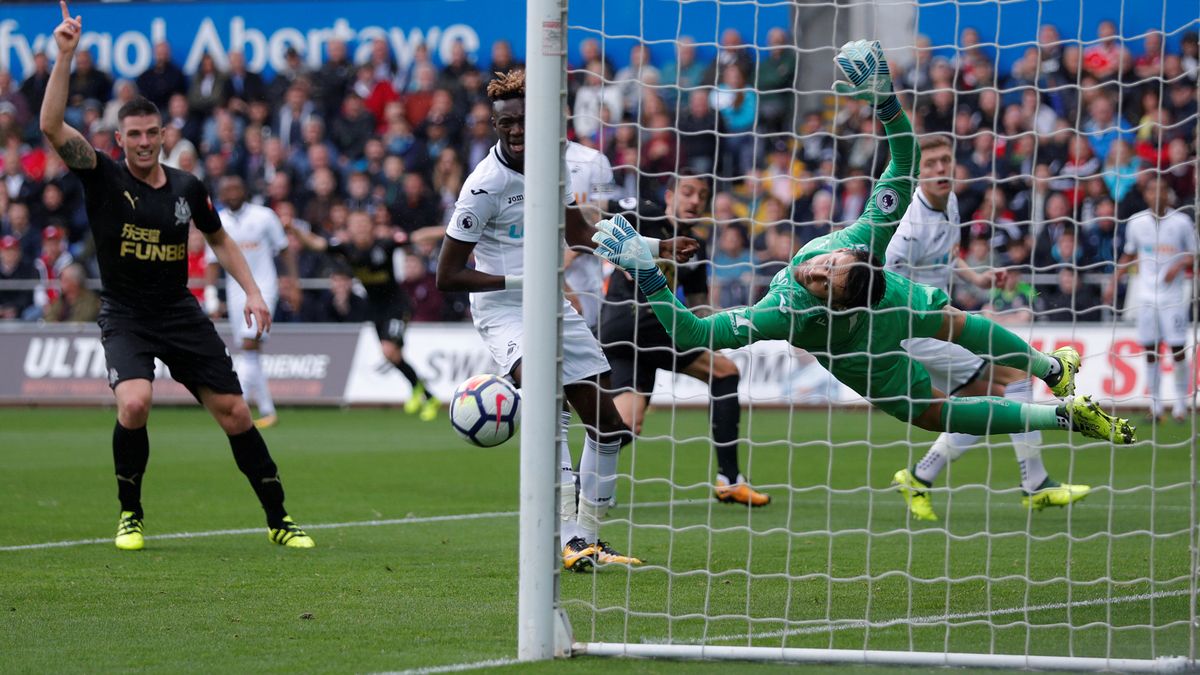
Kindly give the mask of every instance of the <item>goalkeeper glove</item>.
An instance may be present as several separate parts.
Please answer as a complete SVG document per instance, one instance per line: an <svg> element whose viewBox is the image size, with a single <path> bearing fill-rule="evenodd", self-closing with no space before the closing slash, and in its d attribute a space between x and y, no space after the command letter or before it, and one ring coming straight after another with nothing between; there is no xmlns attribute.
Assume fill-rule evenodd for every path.
<svg viewBox="0 0 1200 675"><path fill-rule="evenodd" d="M613 264L633 274L642 292L648 296L667 286L667 280L656 264L649 244L622 215L618 214L607 220L601 220L596 224L597 232L591 239L598 245L596 253Z"/></svg>
<svg viewBox="0 0 1200 675"><path fill-rule="evenodd" d="M895 117L900 111L900 105L894 93L888 65L878 41L855 40L844 44L834 59L848 81L839 80L834 83L834 89L836 93L849 96L873 104L880 120L887 121Z"/></svg>

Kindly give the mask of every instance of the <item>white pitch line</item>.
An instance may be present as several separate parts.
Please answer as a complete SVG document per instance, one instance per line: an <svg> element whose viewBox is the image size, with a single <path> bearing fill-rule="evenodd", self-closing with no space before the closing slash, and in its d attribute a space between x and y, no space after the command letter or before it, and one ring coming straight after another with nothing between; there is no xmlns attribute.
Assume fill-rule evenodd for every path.
<svg viewBox="0 0 1200 675"><path fill-rule="evenodd" d="M306 525L306 529L313 530L384 526L389 525L418 524L449 521L461 521L494 518L517 517L517 511L449 515L347 522ZM261 534L264 528L225 529L196 532L180 532L145 536L146 540L188 539L230 535ZM0 552L72 547L84 545L112 543L111 537L101 539L86 539L0 547Z"/></svg>
<svg viewBox="0 0 1200 675"><path fill-rule="evenodd" d="M519 511L490 512L345 522L304 525L306 529L315 530L447 522L497 518L518 517ZM161 540L188 539L235 535L260 534L264 528L242 528L201 531L197 532L180 532L145 536L146 541ZM111 543L112 538L94 538L20 545L0 546L0 553L7 552L61 548ZM667 501L641 502L630 506L621 504L614 508L655 508L673 506L699 505L708 507L710 503L705 499L679 499ZM792 504L861 504L862 499L837 496L831 498L809 495L792 499ZM1108 504L1079 502L1070 508L1091 510L1107 508ZM1190 507L1179 505L1157 505L1154 510L1169 510L1190 511ZM1025 508L1014 502L995 501L993 507L1014 507ZM1123 505L1122 508L1150 508L1144 504Z"/></svg>
<svg viewBox="0 0 1200 675"><path fill-rule="evenodd" d="M473 670L507 666L517 664L520 660L509 658L502 658L476 662L424 667L400 671L393 671L381 673L375 675L431 675L439 673L459 672Z"/></svg>
<svg viewBox="0 0 1200 675"><path fill-rule="evenodd" d="M685 644L702 644L735 640L759 639L836 632L858 629L879 629L908 624L934 624L946 622L996 617L1006 615L1084 607L1123 604L1190 595L1190 590L1176 590L1065 602L1050 603L1009 608L913 617L903 617L877 622L862 620L847 620L820 626L809 626L758 633L726 635L680 641Z"/></svg>

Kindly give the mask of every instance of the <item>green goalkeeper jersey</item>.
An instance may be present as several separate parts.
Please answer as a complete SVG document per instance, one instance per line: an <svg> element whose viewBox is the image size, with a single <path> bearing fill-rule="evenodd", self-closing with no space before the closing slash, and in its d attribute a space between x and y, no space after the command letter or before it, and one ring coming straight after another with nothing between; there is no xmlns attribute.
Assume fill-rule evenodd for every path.
<svg viewBox="0 0 1200 675"><path fill-rule="evenodd" d="M815 256L844 248L865 247L882 263L889 242L911 200L915 187L919 154L908 118L903 112L885 125L892 159L875 186L863 214L851 226L808 242L793 258L790 265L775 276L765 297L753 306L724 311L700 319L684 308L666 288L649 297L652 307L680 350L701 347L716 349L740 347L761 340L783 340L808 351L829 368L830 355L848 353L881 354L900 350L899 339L934 331L941 322L940 311L933 315L929 310L939 310L949 301L940 290L914 283L892 272L885 272L887 282L884 297L874 308L845 312L830 311L827 301L813 296L793 277L793 267Z"/></svg>

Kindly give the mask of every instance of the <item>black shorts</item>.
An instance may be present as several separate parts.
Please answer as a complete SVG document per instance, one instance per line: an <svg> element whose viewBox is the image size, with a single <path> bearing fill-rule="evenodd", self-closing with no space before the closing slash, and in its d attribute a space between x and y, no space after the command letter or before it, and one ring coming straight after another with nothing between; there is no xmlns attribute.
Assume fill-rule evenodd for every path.
<svg viewBox="0 0 1200 675"><path fill-rule="evenodd" d="M640 339L636 347L629 341L618 341L604 344L604 351L611 367L610 385L617 394L631 389L639 394L650 395L653 390L657 370L681 372L707 352L703 347L680 353L670 341Z"/></svg>
<svg viewBox="0 0 1200 675"><path fill-rule="evenodd" d="M157 315L130 315L105 309L98 319L107 365L109 386L114 389L121 382L134 379L155 380L155 358L162 360L170 370L171 377L183 385L199 400L199 388L205 387L217 393L241 394L242 390L228 349L217 333L212 322L197 306L174 308Z"/></svg>
<svg viewBox="0 0 1200 675"><path fill-rule="evenodd" d="M404 319L404 307L387 307L381 306L371 308L371 323L376 324L376 333L379 337L379 342L391 342L398 347L404 347L404 332L408 327L408 323Z"/></svg>

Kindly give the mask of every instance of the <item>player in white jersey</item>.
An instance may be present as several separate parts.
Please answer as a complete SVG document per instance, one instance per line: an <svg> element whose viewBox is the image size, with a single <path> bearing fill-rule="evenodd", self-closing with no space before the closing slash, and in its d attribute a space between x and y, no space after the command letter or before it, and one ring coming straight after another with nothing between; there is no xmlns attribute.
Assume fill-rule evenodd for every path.
<svg viewBox="0 0 1200 675"><path fill-rule="evenodd" d="M278 298L278 284L275 257L289 245L281 221L272 210L246 201L247 194L243 180L235 175L221 178L218 187L218 195L224 207L219 213L223 228L240 249L269 309L273 314ZM237 370L247 401L256 404L260 416L254 423L259 429L271 427L279 421L260 358L262 344L268 334L257 335L257 326L233 319L230 324L240 351L240 365ZM206 310L210 315L217 312L217 289L215 285L220 269L214 252L209 248L206 254L209 284L205 291ZM236 282L228 281L225 288L227 313L231 317L242 317L246 294Z"/></svg>
<svg viewBox="0 0 1200 675"><path fill-rule="evenodd" d="M953 163L952 144L947 136L929 135L921 138L920 184L886 252L886 267L915 281L942 289L950 296L954 276L985 289L996 279L992 272L976 273L956 254L961 237L961 223L956 196L952 189ZM926 368L936 389L957 396L1001 396L1026 403L1032 400L1032 384L1029 374L1008 367L992 365L959 345L927 338L910 338L901 342L910 355ZM911 468L897 470L893 479L915 519L937 521L928 490L947 463L959 457L980 439L976 435L942 432L926 455ZM1041 457L1041 431L1010 434L1020 470L1024 506L1039 510L1051 505L1064 506L1088 495L1089 486L1061 484L1048 476Z"/></svg>
<svg viewBox="0 0 1200 675"><path fill-rule="evenodd" d="M1139 342L1146 350L1148 383L1152 402L1151 417L1156 420L1165 413L1160 393L1161 370L1158 361L1158 348L1164 342L1173 352L1175 393L1171 417L1180 422L1185 420L1189 385L1187 347L1193 291L1192 282L1185 273L1193 268L1198 249L1196 228L1191 217L1171 207L1174 195L1168 183L1156 175L1145 184L1141 194L1150 208L1133 215L1127 223L1125 248L1116 269L1114 281L1105 291L1110 303L1114 298L1116 284L1135 262L1138 269L1130 287L1137 300L1137 329Z"/></svg>
<svg viewBox="0 0 1200 675"><path fill-rule="evenodd" d="M608 159L603 153L578 143L567 141L565 157L568 171L569 188L588 223L593 224L607 211L607 200L614 190L612 168ZM564 282L568 296L591 330L595 332L599 317L601 298L603 294L603 267L598 257L568 248L564 253Z"/></svg>
<svg viewBox="0 0 1200 675"><path fill-rule="evenodd" d="M520 385L523 335L521 282L523 271L524 212L525 72L514 69L490 81L487 92L492 104L492 125L500 140L465 180L449 222L437 269L437 284L442 291L469 291L474 324L503 373ZM563 378L565 398L588 429L579 469L579 496L577 508L570 452L565 442L569 413L563 411L563 442L560 447L562 497L563 567L576 571L591 569L593 563L641 564L637 558L617 552L599 538L599 525L615 493L617 459L620 449L633 438L615 406L608 380L609 366L598 341L577 311L563 300ZM585 222L578 208L567 209L567 243L592 249L591 236L596 230ZM662 242L662 247L685 259L699 246L691 239L687 245L675 240ZM467 267L473 252L476 268ZM567 204L573 203L573 195L567 194Z"/></svg>

